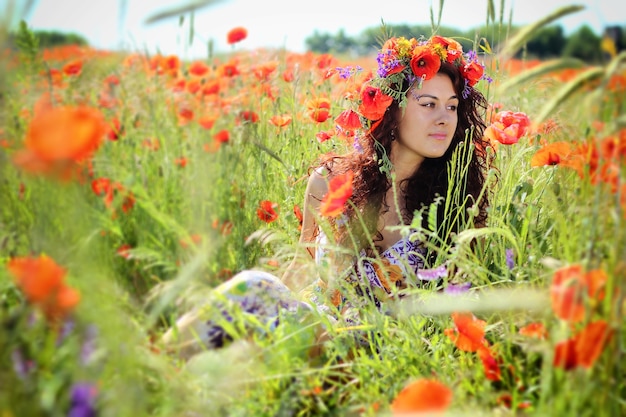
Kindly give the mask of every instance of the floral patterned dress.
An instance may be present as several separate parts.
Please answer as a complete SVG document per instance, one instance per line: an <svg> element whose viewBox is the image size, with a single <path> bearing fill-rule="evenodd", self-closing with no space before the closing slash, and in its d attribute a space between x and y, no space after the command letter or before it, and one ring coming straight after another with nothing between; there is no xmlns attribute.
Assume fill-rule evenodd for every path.
<svg viewBox="0 0 626 417"><path fill-rule="evenodd" d="M165 334L166 343L175 339L180 342L179 348L185 349L188 340L200 341L208 348L217 348L236 337L241 330L236 317L244 318L248 331L264 332L271 331L279 324L280 318L286 315L300 316L316 311L324 315L331 324L341 323L348 326L358 326L363 308L366 304L380 309L385 299L394 296L395 291L405 288L410 284L420 286L421 282L439 278L438 274L420 275L423 266L423 250L408 238L403 238L380 254L379 259L368 258L364 251L344 277L355 291L357 297L347 297L339 290L329 290L327 283L321 278L300 293L294 293L277 277L267 272L254 270L245 270L213 289L206 305L186 314L177 321L177 326ZM318 238L318 247L315 262L322 266L329 252L325 238L322 233Z"/></svg>

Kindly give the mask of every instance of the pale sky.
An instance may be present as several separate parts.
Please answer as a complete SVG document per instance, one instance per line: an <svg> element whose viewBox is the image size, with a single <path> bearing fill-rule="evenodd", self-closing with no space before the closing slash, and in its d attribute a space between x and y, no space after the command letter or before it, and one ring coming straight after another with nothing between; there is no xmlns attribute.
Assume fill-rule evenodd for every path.
<svg viewBox="0 0 626 417"><path fill-rule="evenodd" d="M29 26L35 29L55 29L82 34L95 48L156 52L179 55L184 58L206 57L208 40L212 38L216 50L227 50L226 33L235 26L242 26L248 29L248 38L235 47L246 49L261 47L285 48L295 52L304 52L306 38L315 32L335 34L342 27L348 35L354 36L366 28L379 26L382 18L388 24L428 24L431 4L437 11L440 0L223 0L217 4L197 10L194 17L195 37L189 46L189 13L181 26L178 18L171 18L152 24L145 24L146 19L157 12L194 1L158 0L35 0L35 6L25 18ZM513 24L530 23L565 5L578 4L586 6L585 10L558 20L568 34L583 24L589 25L599 35L604 27L611 24L626 25L626 0L504 0L505 23L513 11ZM487 0L444 0L442 25L467 29L483 24L486 18ZM125 16L120 12L123 3L127 5ZM495 0L498 15L501 0ZM0 6L7 3L13 0L0 0Z"/></svg>

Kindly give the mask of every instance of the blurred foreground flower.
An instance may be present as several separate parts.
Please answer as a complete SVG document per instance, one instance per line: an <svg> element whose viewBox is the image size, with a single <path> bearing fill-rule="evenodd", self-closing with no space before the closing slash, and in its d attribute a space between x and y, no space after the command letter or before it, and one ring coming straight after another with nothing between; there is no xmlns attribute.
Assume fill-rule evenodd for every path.
<svg viewBox="0 0 626 417"><path fill-rule="evenodd" d="M556 316L563 320L574 322L581 322L584 318L587 304L592 304L604 298L604 287L607 281L607 276L605 272L601 270L594 270L584 273L581 265L572 265L558 269L554 274L550 292L552 308Z"/></svg>
<svg viewBox="0 0 626 417"><path fill-rule="evenodd" d="M97 150L108 130L104 117L99 110L87 107L48 107L37 112L29 125L25 140L26 149L22 150L15 155L14 162L24 170L34 173L59 173L64 176L77 164L87 159Z"/></svg>
<svg viewBox="0 0 626 417"><path fill-rule="evenodd" d="M604 347L610 340L613 334L613 329L611 329L606 321L602 320L598 320L588 324L587 326L573 337L557 344L555 348L554 361L554 366L569 370L578 367L591 368L597 360L603 351Z"/></svg>
<svg viewBox="0 0 626 417"><path fill-rule="evenodd" d="M485 330L486 322L477 318L471 313L462 313L454 312L452 316L455 327L444 330L444 334L452 341L459 350L477 353L482 362L486 378L492 381L499 381L501 377L500 366L500 361L496 358L488 341L485 337Z"/></svg>
<svg viewBox="0 0 626 417"><path fill-rule="evenodd" d="M541 339L547 339L548 335L547 331L543 323L539 322L534 322L520 328L518 333L521 335L534 338Z"/></svg>
<svg viewBox="0 0 626 417"><path fill-rule="evenodd" d="M410 383L403 388L393 401L391 405L391 409L394 415L398 415L418 413L425 412L423 413L443 412L449 407L452 401L452 391L445 384L433 379L419 379Z"/></svg>
<svg viewBox="0 0 626 417"><path fill-rule="evenodd" d="M460 350L468 352L475 352L486 346L487 342L484 336L486 323L485 321L477 319L472 313L452 313L452 317L456 328L445 329L444 332L455 345Z"/></svg>
<svg viewBox="0 0 626 417"><path fill-rule="evenodd" d="M68 413L68 417L94 417L97 415L97 411L95 407L95 401L97 393L96 387L88 383L77 383L72 387L71 398L71 405Z"/></svg>
<svg viewBox="0 0 626 417"><path fill-rule="evenodd" d="M66 285L64 281L66 270L58 265L50 258L45 255L41 255L37 258L31 257L13 258L8 263L8 269L14 277L17 285L23 292L28 302L40 308L50 322L63 319L71 313L80 300L80 295L78 291Z"/></svg>
<svg viewBox="0 0 626 417"><path fill-rule="evenodd" d="M330 182L328 192L322 200L320 210L322 216L329 217L336 217L344 212L346 203L352 195L353 189L353 177L354 175L352 171L349 171L342 175L335 176Z"/></svg>

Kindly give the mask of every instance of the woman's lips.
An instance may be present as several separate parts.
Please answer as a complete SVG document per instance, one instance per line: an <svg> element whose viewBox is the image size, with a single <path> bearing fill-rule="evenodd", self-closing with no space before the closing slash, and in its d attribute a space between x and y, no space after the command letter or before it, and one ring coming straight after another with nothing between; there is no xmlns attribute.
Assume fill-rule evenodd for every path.
<svg viewBox="0 0 626 417"><path fill-rule="evenodd" d="M445 133L433 133L429 135L435 139L440 140L444 140L446 139L448 135Z"/></svg>

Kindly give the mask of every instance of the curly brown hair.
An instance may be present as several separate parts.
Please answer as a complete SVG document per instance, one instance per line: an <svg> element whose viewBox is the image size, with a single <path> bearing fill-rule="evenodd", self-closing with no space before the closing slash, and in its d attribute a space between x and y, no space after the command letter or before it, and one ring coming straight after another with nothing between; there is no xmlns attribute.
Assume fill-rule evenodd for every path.
<svg viewBox="0 0 626 417"><path fill-rule="evenodd" d="M404 200L399 206L405 224L410 224L416 211L429 206L439 196L445 197L450 185L448 179L448 166L458 145L469 139L474 145L473 152L463 184L465 194L462 198L468 197L474 202L478 203L478 213L474 219L475 224L484 224L487 216L488 199L486 195L479 198L484 185L489 164L487 156L487 142L482 138L486 125L482 115L487 109L487 102L482 93L466 84L458 69L453 65L443 62L439 70L439 74L445 74L450 78L459 101L457 110L458 118L457 127L450 146L442 157L425 159L411 176L405 179L399 184ZM322 157L318 165L327 169L330 176L341 174L350 171L354 172L352 203L346 209L345 214L348 218L347 227L338 227L337 222L331 219L338 242L346 244L352 242L356 245L358 250L367 247L368 236L374 236L374 242L380 239L380 233L377 229L379 215L390 208L384 198L392 185L389 177L381 168L380 163L390 153L393 139L392 131L396 129L398 112L402 111L399 101L394 100L379 123L369 135L355 139L355 150L344 155L327 155ZM463 224L468 218L467 210L462 209L460 220L451 226L450 231L458 232L459 225ZM443 204L438 204L438 225L445 216ZM404 92L410 88L409 82L405 80ZM423 218L423 226L426 227L427 219ZM359 226L366 225L366 230ZM448 235L443 240L448 241Z"/></svg>

